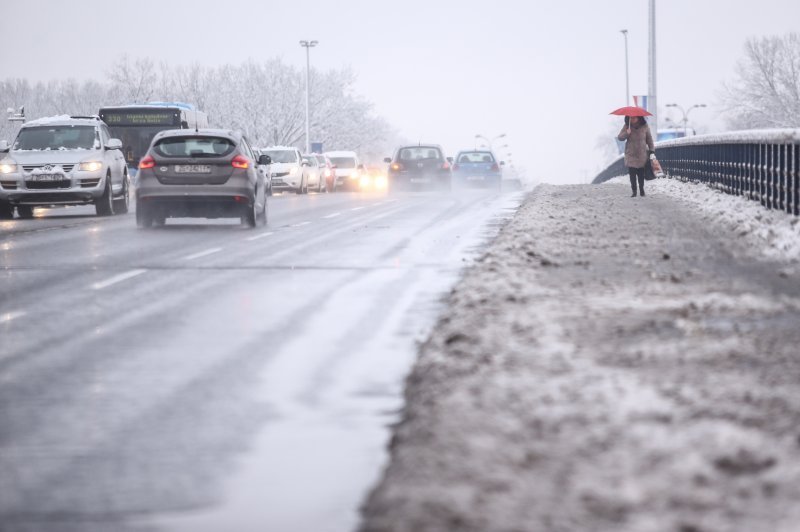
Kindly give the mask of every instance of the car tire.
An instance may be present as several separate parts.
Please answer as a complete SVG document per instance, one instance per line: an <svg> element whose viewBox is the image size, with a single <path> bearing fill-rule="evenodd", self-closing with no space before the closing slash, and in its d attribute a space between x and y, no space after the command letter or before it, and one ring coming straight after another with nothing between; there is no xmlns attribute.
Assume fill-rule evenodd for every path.
<svg viewBox="0 0 800 532"><path fill-rule="evenodd" d="M153 215L150 208L144 205L137 201L136 216L136 223L138 228L143 229L147 229L152 227L154 222Z"/></svg>
<svg viewBox="0 0 800 532"><path fill-rule="evenodd" d="M15 207L8 203L0 200L0 220L8 220L13 219L14 215L14 211Z"/></svg>
<svg viewBox="0 0 800 532"><path fill-rule="evenodd" d="M254 228L257 226L259 215L256 211L256 202L255 199L251 205L247 206L241 217L242 224L249 228Z"/></svg>
<svg viewBox="0 0 800 532"><path fill-rule="evenodd" d="M114 213L125 214L129 212L130 197L130 180L126 169L123 175L123 189L121 197L115 200L113 204Z"/></svg>
<svg viewBox="0 0 800 532"><path fill-rule="evenodd" d="M100 198L95 199L96 214L99 216L110 216L114 214L114 204L111 187L111 179L110 173L106 175L104 191Z"/></svg>
<svg viewBox="0 0 800 532"><path fill-rule="evenodd" d="M29 205L18 205L17 210L18 216L23 219L33 219L34 215L34 207Z"/></svg>
<svg viewBox="0 0 800 532"><path fill-rule="evenodd" d="M298 195L302 195L303 193L304 179L305 178L301 177L301 182L300 184L295 191L295 193Z"/></svg>

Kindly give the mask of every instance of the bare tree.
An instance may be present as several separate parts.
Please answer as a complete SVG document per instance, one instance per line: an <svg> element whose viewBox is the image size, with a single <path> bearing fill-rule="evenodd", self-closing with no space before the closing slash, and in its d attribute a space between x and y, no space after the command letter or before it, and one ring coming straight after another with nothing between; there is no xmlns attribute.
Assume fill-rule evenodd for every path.
<svg viewBox="0 0 800 532"><path fill-rule="evenodd" d="M745 46L745 56L738 62L735 79L723 87L721 98L730 126L735 129L800 127L800 33L790 33L783 36L778 36L749 39Z"/></svg>

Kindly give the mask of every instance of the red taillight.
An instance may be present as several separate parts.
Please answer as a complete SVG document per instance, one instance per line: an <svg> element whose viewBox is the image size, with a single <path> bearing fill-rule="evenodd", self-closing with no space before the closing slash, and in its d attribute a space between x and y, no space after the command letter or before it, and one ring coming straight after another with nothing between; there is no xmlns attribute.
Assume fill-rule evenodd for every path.
<svg viewBox="0 0 800 532"><path fill-rule="evenodd" d="M399 171L403 169L403 165L399 163L394 163L389 167L394 171Z"/></svg>
<svg viewBox="0 0 800 532"><path fill-rule="evenodd" d="M249 159L241 155L237 155L232 159L231 163L234 168L241 169L245 169L249 168L250 163Z"/></svg>
<svg viewBox="0 0 800 532"><path fill-rule="evenodd" d="M441 168L443 170L449 170L450 168L450 163L446 161L445 161Z"/></svg>
<svg viewBox="0 0 800 532"><path fill-rule="evenodd" d="M494 163L491 168L491 170L496 172L500 170L500 168L497 163Z"/></svg>
<svg viewBox="0 0 800 532"><path fill-rule="evenodd" d="M148 155L141 159L138 166L139 169L150 169L154 168L155 164L155 161L152 156Z"/></svg>
<svg viewBox="0 0 800 532"><path fill-rule="evenodd" d="M249 202L248 198L247 198L243 196L237 196L239 195L233 197L233 198L236 203L247 203Z"/></svg>

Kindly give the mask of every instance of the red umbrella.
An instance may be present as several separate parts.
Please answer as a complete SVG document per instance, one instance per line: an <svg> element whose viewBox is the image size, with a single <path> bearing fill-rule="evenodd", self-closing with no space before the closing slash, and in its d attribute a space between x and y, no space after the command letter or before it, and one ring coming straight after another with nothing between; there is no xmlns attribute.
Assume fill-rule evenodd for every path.
<svg viewBox="0 0 800 532"><path fill-rule="evenodd" d="M627 106L616 110L610 113L612 115L626 116L631 117L635 116L642 117L652 116L652 113L650 113L646 110L642 108L633 106Z"/></svg>

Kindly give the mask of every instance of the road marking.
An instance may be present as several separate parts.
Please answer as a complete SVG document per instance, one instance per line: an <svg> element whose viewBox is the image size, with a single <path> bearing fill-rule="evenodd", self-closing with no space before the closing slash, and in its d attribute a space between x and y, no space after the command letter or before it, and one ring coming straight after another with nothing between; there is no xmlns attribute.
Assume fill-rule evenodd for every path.
<svg viewBox="0 0 800 532"><path fill-rule="evenodd" d="M372 204L373 207L375 207L383 205L383 202L379 202L379 203Z"/></svg>
<svg viewBox="0 0 800 532"><path fill-rule="evenodd" d="M323 217L323 219L329 219L340 216L343 213L339 212L337 212Z"/></svg>
<svg viewBox="0 0 800 532"><path fill-rule="evenodd" d="M4 314L0 314L0 324L7 323L14 320L24 316L28 313L24 311L13 311Z"/></svg>
<svg viewBox="0 0 800 532"><path fill-rule="evenodd" d="M350 209L352 211L356 211L364 209L366 207L360 206L362 207L358 207Z"/></svg>
<svg viewBox="0 0 800 532"><path fill-rule="evenodd" d="M310 221L307 221L303 222L291 225L290 227L300 227L311 224L311 222Z"/></svg>
<svg viewBox="0 0 800 532"><path fill-rule="evenodd" d="M110 278L104 281L92 284L91 288L95 290L101 290L118 283L132 278L142 274L148 270L142 269L136 269L118 275Z"/></svg>
<svg viewBox="0 0 800 532"><path fill-rule="evenodd" d="M273 232L267 232L258 235L246 238L247 241L253 241L270 236L274 234Z"/></svg>
<svg viewBox="0 0 800 532"><path fill-rule="evenodd" d="M212 248L207 250L203 251L184 257L184 260L188 261L193 260L217 253L223 250L220 248Z"/></svg>

